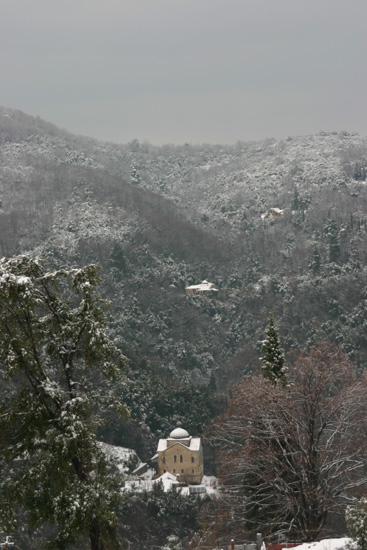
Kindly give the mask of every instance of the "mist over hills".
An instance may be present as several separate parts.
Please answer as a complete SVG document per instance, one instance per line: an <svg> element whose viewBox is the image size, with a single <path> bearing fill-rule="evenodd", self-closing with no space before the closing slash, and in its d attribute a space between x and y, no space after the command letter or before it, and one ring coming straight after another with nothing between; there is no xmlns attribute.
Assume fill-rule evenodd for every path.
<svg viewBox="0 0 367 550"><path fill-rule="evenodd" d="M42 256L49 267L97 262L104 267L103 292L110 301L110 334L131 359L130 386L123 388L135 419L155 434L165 433L172 422L182 419L189 430L200 431L213 410L199 408L200 399L213 374L222 389L230 389L232 382L258 362L259 348L270 309L274 313L287 356L294 349L325 339L344 345L349 355L363 368L367 358L367 279L366 256L367 216L367 138L345 132L237 144L233 146L191 145L157 147L135 140L123 146L72 135L38 118L0 107L0 255L9 256L26 252ZM184 287L205 279L213 281L219 290L218 296L186 297ZM188 392L181 407L170 405L169 392ZM265 217L271 207L284 211L276 218ZM118 442L128 434L110 434ZM161 396L166 396L164 412Z"/></svg>

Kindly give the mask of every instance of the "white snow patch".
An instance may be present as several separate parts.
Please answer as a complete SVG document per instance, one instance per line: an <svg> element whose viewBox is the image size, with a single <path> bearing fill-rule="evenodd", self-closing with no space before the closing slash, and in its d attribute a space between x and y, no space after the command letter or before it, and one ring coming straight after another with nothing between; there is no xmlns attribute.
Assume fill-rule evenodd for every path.
<svg viewBox="0 0 367 550"><path fill-rule="evenodd" d="M131 469L132 465L137 465L140 461L135 451L131 449L115 446L102 442L98 442L99 446L105 455L108 462L115 465L122 474L125 474Z"/></svg>
<svg viewBox="0 0 367 550"><path fill-rule="evenodd" d="M209 495L218 495L219 493L219 484L217 478L214 476L208 476L204 475L202 479L201 483L205 488L205 492Z"/></svg>
<svg viewBox="0 0 367 550"><path fill-rule="evenodd" d="M325 539L318 542L308 543L304 543L298 546L294 547L295 549L300 550L333 550L344 549L348 545L352 543L352 539L346 537L343 538L335 539Z"/></svg>
<svg viewBox="0 0 367 550"><path fill-rule="evenodd" d="M122 490L129 492L137 492L152 491L154 484L161 482L164 492L168 492L175 486L176 491L183 495L190 495L190 486L199 489L200 486L203 490L196 492L204 494L213 495L218 495L218 480L213 476L203 476L201 484L192 486L190 485L178 486L176 476L168 472L164 473L160 478L152 479L155 473L153 470L149 470L144 476L134 477L130 477L126 480Z"/></svg>

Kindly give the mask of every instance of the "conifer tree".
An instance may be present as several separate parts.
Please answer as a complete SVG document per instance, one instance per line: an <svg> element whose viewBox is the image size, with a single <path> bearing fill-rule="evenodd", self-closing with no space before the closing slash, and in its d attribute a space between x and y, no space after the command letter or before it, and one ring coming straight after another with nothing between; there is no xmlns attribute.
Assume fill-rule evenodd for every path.
<svg viewBox="0 0 367 550"><path fill-rule="evenodd" d="M116 506L119 495L118 480L109 472L104 455L96 440L96 431L99 423L98 406L103 400L114 402L108 381L120 379L124 358L106 336L104 316L96 290L100 280L98 266L90 265L82 269L62 270L48 273L38 261L26 256L21 256L0 262L0 371L1 391L0 414L0 530L15 530L19 510L33 529L47 524L56 532L48 547L65 549L74 544L89 539L91 550L105 550L118 547L114 534L116 519Z"/></svg>
<svg viewBox="0 0 367 550"><path fill-rule="evenodd" d="M321 264L321 259L319 251L316 245L313 251L312 258L309 264L309 268L312 270L313 274L317 274L320 270Z"/></svg>
<svg viewBox="0 0 367 550"><path fill-rule="evenodd" d="M338 227L334 219L328 219L325 225L324 231L328 238L329 246L329 262L338 262L341 252L339 240L339 234Z"/></svg>
<svg viewBox="0 0 367 550"><path fill-rule="evenodd" d="M131 183L137 185L141 184L141 180L138 168L137 167L134 163L131 170Z"/></svg>
<svg viewBox="0 0 367 550"><path fill-rule="evenodd" d="M284 353L280 346L280 342L277 328L274 321L274 317L272 312L270 312L268 326L266 330L266 337L262 342L261 354L262 372L264 377L276 382L281 379L285 382L285 377L287 370L285 366L285 360Z"/></svg>
<svg viewBox="0 0 367 550"><path fill-rule="evenodd" d="M294 192L292 204L292 209L295 210L299 210L300 206L300 202L299 195L297 188L295 186L294 191Z"/></svg>
<svg viewBox="0 0 367 550"><path fill-rule="evenodd" d="M346 523L349 530L352 538L355 542L358 550L367 550L367 498L362 498L358 501L356 500L354 505L347 507L345 516L346 518Z"/></svg>

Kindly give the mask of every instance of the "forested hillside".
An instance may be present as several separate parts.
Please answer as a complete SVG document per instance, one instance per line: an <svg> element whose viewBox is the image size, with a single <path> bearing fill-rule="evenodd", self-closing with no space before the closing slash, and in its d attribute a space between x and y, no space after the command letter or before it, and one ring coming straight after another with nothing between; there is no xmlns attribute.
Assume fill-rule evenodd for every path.
<svg viewBox="0 0 367 550"><path fill-rule="evenodd" d="M367 139L344 132L223 146L193 145L155 147L135 140L123 146L71 135L37 118L3 108L0 112L0 255L9 256L26 252L44 257L44 263L52 268L95 262L102 265L105 297L110 301L109 330L115 342L130 359L128 381L120 391L131 410L131 421L122 426L111 418L103 436L110 442L132 447L148 455L158 435L166 434L179 419L191 433L201 433L205 424L220 408L217 385L226 390L258 361L259 347L270 311L274 312L284 352L320 341L342 343L351 359L363 368L367 358L367 279L366 256L367 216ZM214 283L219 290L218 296L185 296L185 286L205 279ZM265 217L270 208L278 208L284 212L275 219Z"/></svg>

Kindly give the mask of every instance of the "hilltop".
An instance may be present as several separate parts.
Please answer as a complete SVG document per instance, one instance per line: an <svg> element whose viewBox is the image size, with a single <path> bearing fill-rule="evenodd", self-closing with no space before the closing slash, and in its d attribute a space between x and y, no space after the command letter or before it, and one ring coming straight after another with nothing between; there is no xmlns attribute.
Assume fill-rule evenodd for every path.
<svg viewBox="0 0 367 550"><path fill-rule="evenodd" d="M324 339L344 345L349 355L361 366L367 361L367 341L363 331L367 320L366 240L367 224L367 139L355 134L340 132L257 142L240 142L233 146L191 145L157 147L135 140L122 146L73 135L18 111L0 108L0 254L8 256L25 252L41 256L50 267L98 262L104 269L103 293L110 300L109 333L130 358L129 383L121 390L137 425L118 427L111 422L105 436L110 442L130 446L143 453L147 445L179 420L197 434L217 410L221 396L242 373L249 372L258 360L259 348L270 309L274 314L287 357L293 349ZM206 278L219 289L218 296L185 296L185 286L199 283ZM284 211L280 217L263 219L271 207Z"/></svg>

